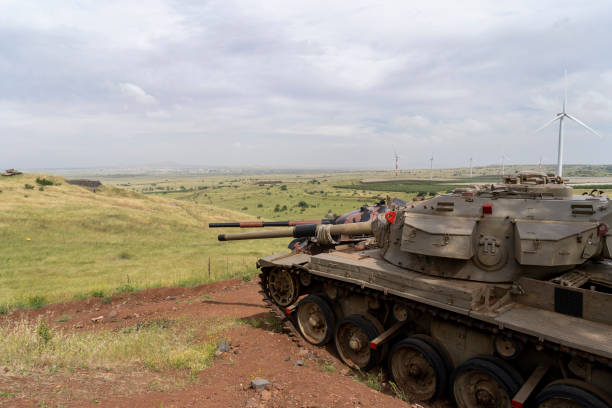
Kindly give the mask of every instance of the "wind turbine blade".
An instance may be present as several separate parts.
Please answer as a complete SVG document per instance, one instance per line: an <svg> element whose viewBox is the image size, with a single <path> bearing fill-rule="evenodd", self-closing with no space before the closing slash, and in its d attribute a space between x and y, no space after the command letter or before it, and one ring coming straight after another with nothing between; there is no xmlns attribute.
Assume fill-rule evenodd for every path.
<svg viewBox="0 0 612 408"><path fill-rule="evenodd" d="M565 70L564 73L564 92L563 109L563 113L567 112L566 111L567 95L567 70Z"/></svg>
<svg viewBox="0 0 612 408"><path fill-rule="evenodd" d="M533 132L536 133L542 130L547 127L551 124L557 120L561 118L562 115L560 114L558 114L555 118L549 121L545 124Z"/></svg>
<svg viewBox="0 0 612 408"><path fill-rule="evenodd" d="M602 138L602 136L596 131L578 119L568 114L566 114L566 116L577 123L581 125L594 134L599 137Z"/></svg>

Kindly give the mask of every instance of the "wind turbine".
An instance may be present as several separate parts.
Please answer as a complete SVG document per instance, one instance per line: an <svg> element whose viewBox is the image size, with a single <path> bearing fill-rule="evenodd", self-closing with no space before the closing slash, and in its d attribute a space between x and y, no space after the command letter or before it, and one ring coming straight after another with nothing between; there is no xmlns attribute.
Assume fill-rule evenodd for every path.
<svg viewBox="0 0 612 408"><path fill-rule="evenodd" d="M397 178L398 174L398 164L399 156L397 155L397 151L394 150L395 168L395 175Z"/></svg>
<svg viewBox="0 0 612 408"><path fill-rule="evenodd" d="M469 158L470 168L470 178L472 178L472 159L473 161L472 157Z"/></svg>
<svg viewBox="0 0 612 408"><path fill-rule="evenodd" d="M505 174L505 160L510 158L502 154L501 158L502 176L502 178Z"/></svg>
<svg viewBox="0 0 612 408"><path fill-rule="evenodd" d="M434 161L433 152L429 160L430 162L430 182L433 178L433 159Z"/></svg>
<svg viewBox="0 0 612 408"><path fill-rule="evenodd" d="M565 84L563 104L563 108L562 112L557 114L556 117L535 131L539 132L557 120L559 120L558 150L557 169L557 175L562 178L563 164L563 150L564 146L563 141L563 120L566 118L571 119L599 137L601 137L601 135L590 127L578 119L574 117L566 112L567 98L567 90L566 73L565 76Z"/></svg>

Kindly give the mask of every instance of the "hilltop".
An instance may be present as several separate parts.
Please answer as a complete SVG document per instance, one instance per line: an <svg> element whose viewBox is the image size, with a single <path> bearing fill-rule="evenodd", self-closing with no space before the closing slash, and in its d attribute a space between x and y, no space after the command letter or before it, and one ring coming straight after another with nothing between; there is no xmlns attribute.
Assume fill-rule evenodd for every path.
<svg viewBox="0 0 612 408"><path fill-rule="evenodd" d="M183 200L143 194L111 186L100 186L94 193L91 189L68 184L64 178L40 174L24 174L17 176L0 178L0 240L2 242L0 264L0 311L18 307L38 307L48 302L93 296L103 297L115 292L170 285L192 285L232 277L253 274L256 256L266 253L285 251L285 240L234 243L230 246L217 243L215 231L208 230L207 222L250 217L242 213Z"/></svg>

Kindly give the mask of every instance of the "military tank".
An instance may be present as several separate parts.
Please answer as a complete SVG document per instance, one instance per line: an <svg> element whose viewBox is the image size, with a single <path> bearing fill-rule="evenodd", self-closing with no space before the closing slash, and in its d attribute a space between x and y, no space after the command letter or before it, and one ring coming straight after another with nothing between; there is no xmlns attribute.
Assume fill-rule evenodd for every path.
<svg viewBox="0 0 612 408"><path fill-rule="evenodd" d="M447 394L460 408L579 407L612 407L612 266L612 201L601 195L576 196L563 179L536 172L525 172L504 178L502 183L465 188L389 211L370 221L336 225L299 225L289 229L219 235L221 241L277 237L307 237L330 249L314 254L298 250L259 259L262 293L269 306L308 342L319 347L332 343L343 362L359 371L386 366L392 382L412 401L433 401ZM343 243L341 236L373 235L376 243Z"/></svg>

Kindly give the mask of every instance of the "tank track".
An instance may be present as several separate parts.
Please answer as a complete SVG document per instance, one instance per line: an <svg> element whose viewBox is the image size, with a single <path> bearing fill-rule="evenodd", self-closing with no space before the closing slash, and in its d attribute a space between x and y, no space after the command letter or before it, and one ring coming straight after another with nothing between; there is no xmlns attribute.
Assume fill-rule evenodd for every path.
<svg viewBox="0 0 612 408"><path fill-rule="evenodd" d="M597 362L612 369L612 360L585 352L547 341L542 341L538 338L507 329L452 312L388 294L354 284L322 277L315 275L311 275L312 279L319 282L332 281L338 287L343 287L355 293L373 297L386 301L399 303L412 310L430 314L435 317L461 325L494 334L508 334L512 337L520 339L526 344L531 344L539 350L547 349L555 353L561 353L573 356L579 356L591 362ZM302 347L308 345L302 336L295 319L271 299L267 286L267 268L262 268L262 273L259 274L261 291L262 296L267 308L282 322L283 331L287 333L293 341ZM296 268L287 268L293 274L298 275Z"/></svg>
<svg viewBox="0 0 612 408"><path fill-rule="evenodd" d="M267 276L266 272L259 273L259 284L260 288L259 293L263 296L263 300L269 310L282 324L282 331L288 335L293 342L302 347L306 345L304 340L299 330L296 325L295 319L290 316L287 312L280 307L271 299L267 284Z"/></svg>

